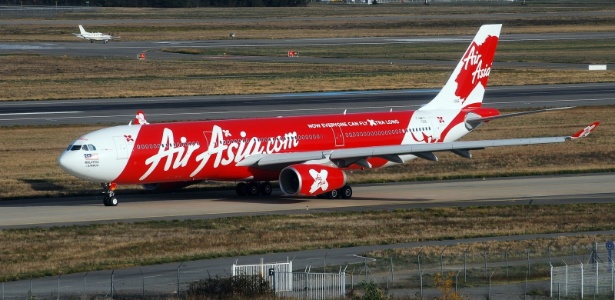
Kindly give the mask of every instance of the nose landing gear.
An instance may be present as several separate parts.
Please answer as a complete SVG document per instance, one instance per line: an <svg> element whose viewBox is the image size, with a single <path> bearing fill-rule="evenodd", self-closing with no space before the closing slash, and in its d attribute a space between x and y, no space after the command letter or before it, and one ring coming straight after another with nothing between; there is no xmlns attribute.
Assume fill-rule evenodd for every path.
<svg viewBox="0 0 615 300"><path fill-rule="evenodd" d="M116 197L115 196L114 190L116 189L117 185L116 183L100 183L104 190L103 193L105 195L103 199L103 204L106 206L116 206L118 205L118 201Z"/></svg>

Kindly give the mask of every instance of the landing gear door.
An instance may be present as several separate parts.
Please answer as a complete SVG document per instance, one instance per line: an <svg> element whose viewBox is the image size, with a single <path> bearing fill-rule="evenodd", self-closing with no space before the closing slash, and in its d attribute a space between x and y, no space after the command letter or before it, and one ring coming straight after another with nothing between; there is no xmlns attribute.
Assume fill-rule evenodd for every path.
<svg viewBox="0 0 615 300"><path fill-rule="evenodd" d="M114 142L118 160L124 159L128 159L129 157L128 149L126 141L126 138L121 136L113 136L113 140Z"/></svg>

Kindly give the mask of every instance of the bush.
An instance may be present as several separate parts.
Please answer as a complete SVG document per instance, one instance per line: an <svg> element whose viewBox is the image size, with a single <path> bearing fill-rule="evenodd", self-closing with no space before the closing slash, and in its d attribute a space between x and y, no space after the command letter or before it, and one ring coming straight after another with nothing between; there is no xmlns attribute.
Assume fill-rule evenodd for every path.
<svg viewBox="0 0 615 300"><path fill-rule="evenodd" d="M375 282L372 281L368 282L363 282L359 291L354 289L349 292L349 297L354 300L381 300L390 299L390 297L387 290L382 290Z"/></svg>
<svg viewBox="0 0 615 300"><path fill-rule="evenodd" d="M259 298L269 296L273 296L274 292L268 282L258 275L253 275L249 276L245 275L235 276L227 278L220 278L218 277L206 279L191 283L188 287L186 294L188 299L200 299L204 298L209 299L219 299L240 298L244 297L248 299Z"/></svg>

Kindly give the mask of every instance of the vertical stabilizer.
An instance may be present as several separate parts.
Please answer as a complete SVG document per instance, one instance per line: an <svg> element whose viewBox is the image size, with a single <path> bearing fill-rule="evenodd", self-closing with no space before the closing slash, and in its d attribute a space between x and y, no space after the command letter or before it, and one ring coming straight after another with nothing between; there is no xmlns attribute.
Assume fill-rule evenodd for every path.
<svg viewBox="0 0 615 300"><path fill-rule="evenodd" d="M84 28L82 25L78 25L78 26L80 30L80 32L83 36L83 34L87 34L87 30L86 32Z"/></svg>
<svg viewBox="0 0 615 300"><path fill-rule="evenodd" d="M482 25L478 32L462 57L452 74L443 88L433 100L419 110L442 109L461 109L469 107L479 107L482 103L497 45L499 38L501 28L501 24Z"/></svg>

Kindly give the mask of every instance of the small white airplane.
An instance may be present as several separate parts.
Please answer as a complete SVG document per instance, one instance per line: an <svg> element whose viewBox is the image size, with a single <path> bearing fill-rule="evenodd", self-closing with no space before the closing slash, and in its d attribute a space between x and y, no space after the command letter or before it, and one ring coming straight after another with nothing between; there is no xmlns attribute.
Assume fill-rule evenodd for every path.
<svg viewBox="0 0 615 300"><path fill-rule="evenodd" d="M105 34L98 32L87 32L82 25L78 25L79 29L80 29L80 33L73 33L75 36L80 38L87 39L92 43L95 41L102 41L107 44L109 40L117 39L120 37L115 37L109 34Z"/></svg>
<svg viewBox="0 0 615 300"><path fill-rule="evenodd" d="M408 162L416 158L437 161L436 152L451 152L466 158L472 158L470 151L494 147L560 143L585 137L599 125L598 121L571 135L489 140L457 141L481 125L498 119L565 108L554 108L505 114L482 105L483 99L500 35L501 23L482 26L459 61L450 78L436 97L418 110L265 118L197 121L149 124L141 110L130 124L102 129L84 135L72 142L57 160L61 168L79 178L101 183L105 196L102 203L106 206L116 206L118 202L114 192L118 184L139 184L148 189L169 190L183 187L206 180L225 181L238 181L236 191L238 195L270 195L273 189L270 181L278 180L282 194L296 196L313 196L350 199L353 193L351 187L347 185L345 172L360 169L378 168Z"/></svg>

